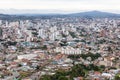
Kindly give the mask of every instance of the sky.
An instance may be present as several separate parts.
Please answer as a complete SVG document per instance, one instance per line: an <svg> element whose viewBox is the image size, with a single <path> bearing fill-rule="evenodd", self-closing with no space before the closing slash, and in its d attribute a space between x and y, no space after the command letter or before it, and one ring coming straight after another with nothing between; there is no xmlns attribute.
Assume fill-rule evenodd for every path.
<svg viewBox="0 0 120 80"><path fill-rule="evenodd" d="M24 11L27 10L44 10L43 12L47 11L48 9L48 12L56 12L54 11L59 12L72 12L85 11L96 10L105 11L109 12L120 13L120 0L0 0L0 9L11 10L13 10L14 13L15 10L19 10L19 11L24 9Z"/></svg>

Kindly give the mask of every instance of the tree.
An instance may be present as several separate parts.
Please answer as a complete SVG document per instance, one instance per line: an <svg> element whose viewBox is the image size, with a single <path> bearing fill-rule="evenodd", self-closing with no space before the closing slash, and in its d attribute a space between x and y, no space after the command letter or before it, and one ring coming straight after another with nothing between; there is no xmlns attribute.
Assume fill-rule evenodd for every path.
<svg viewBox="0 0 120 80"><path fill-rule="evenodd" d="M71 71L71 75L70 73L71 77L76 77L80 76L84 77L85 75L85 71L83 67L83 66L78 64L78 65L73 66Z"/></svg>
<svg viewBox="0 0 120 80"><path fill-rule="evenodd" d="M73 37L71 38L76 38L78 36L74 33L76 32L71 32L70 30L69 34Z"/></svg>
<svg viewBox="0 0 120 80"><path fill-rule="evenodd" d="M28 71L24 72L26 71L21 71L20 73L20 77L21 79L27 77L31 75L32 73Z"/></svg>
<svg viewBox="0 0 120 80"><path fill-rule="evenodd" d="M120 73L118 74L115 75L115 80L120 80Z"/></svg>
<svg viewBox="0 0 120 80"><path fill-rule="evenodd" d="M42 80L52 80L50 75L44 75L39 79Z"/></svg>
<svg viewBox="0 0 120 80"><path fill-rule="evenodd" d="M64 76L61 76L57 79L60 80L68 80L68 78Z"/></svg>

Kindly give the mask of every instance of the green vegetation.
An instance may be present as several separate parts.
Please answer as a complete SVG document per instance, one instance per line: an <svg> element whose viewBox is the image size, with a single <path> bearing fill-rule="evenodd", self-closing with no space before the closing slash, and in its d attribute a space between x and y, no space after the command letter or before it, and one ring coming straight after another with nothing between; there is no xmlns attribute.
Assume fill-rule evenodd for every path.
<svg viewBox="0 0 120 80"><path fill-rule="evenodd" d="M73 37L71 38L76 38L77 37L75 33L76 32L71 32L70 30L69 34Z"/></svg>
<svg viewBox="0 0 120 80"><path fill-rule="evenodd" d="M81 57L84 59L88 59L86 58L90 57L92 61L99 58L100 57L102 56L98 53L94 54L89 52L90 53L85 54L75 55L69 55L68 58L75 59L77 59Z"/></svg>
<svg viewBox="0 0 120 80"><path fill-rule="evenodd" d="M119 73L115 75L115 80L120 80L120 73Z"/></svg>
<svg viewBox="0 0 120 80"><path fill-rule="evenodd" d="M39 34L36 32L32 32L33 35L36 36Z"/></svg>
<svg viewBox="0 0 120 80"><path fill-rule="evenodd" d="M43 75L40 80L51 80L51 76L49 75Z"/></svg>
<svg viewBox="0 0 120 80"><path fill-rule="evenodd" d="M61 43L58 43L62 46L67 46L68 45L66 40L62 40L64 41L61 41Z"/></svg>
<svg viewBox="0 0 120 80"><path fill-rule="evenodd" d="M62 37L66 38L68 36L62 33L62 35L61 33Z"/></svg>
<svg viewBox="0 0 120 80"><path fill-rule="evenodd" d="M55 72L57 73L51 76L49 75L43 75L40 80L73 80L74 77L81 77L79 76L86 78L90 70L91 71L99 71L100 72L106 68L103 66L97 66L93 64L86 65L80 64L76 64L78 65L74 65L71 69L72 70L67 71L63 70L59 70Z"/></svg>
<svg viewBox="0 0 120 80"><path fill-rule="evenodd" d="M20 74L20 79L22 79L31 75L32 73L28 71L21 71Z"/></svg>
<svg viewBox="0 0 120 80"><path fill-rule="evenodd" d="M64 76L61 76L57 79L60 80L68 80L68 78Z"/></svg>
<svg viewBox="0 0 120 80"><path fill-rule="evenodd" d="M100 39L102 40L97 40L99 41L95 44L103 44L107 41L104 39Z"/></svg>

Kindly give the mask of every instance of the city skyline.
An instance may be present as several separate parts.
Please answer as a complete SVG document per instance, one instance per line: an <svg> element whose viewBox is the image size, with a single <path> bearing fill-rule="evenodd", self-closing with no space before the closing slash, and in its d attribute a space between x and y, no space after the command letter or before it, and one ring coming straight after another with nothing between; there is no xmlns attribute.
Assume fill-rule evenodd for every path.
<svg viewBox="0 0 120 80"><path fill-rule="evenodd" d="M41 12L39 11L38 13L61 13L59 12L64 13L68 13L75 12L86 11L95 10L104 11L116 13L120 13L120 4L119 6L120 1L118 0L5 0L3 1L4 0L0 1L0 6L1 4L0 9L5 11L2 12L5 13L3 12L9 13L10 13L14 12L14 10L24 11L21 13L25 13L25 10L29 10L29 12L33 13L32 10L41 10ZM8 12L7 11L8 9Z"/></svg>

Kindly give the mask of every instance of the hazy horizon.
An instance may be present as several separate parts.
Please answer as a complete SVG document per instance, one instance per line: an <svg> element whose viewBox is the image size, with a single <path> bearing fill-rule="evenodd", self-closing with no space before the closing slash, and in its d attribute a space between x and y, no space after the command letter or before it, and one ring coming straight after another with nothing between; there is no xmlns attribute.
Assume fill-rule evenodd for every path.
<svg viewBox="0 0 120 80"><path fill-rule="evenodd" d="M1 0L0 3L0 13L7 14L5 13L10 14L18 14L33 13L42 13L40 14L49 13L74 13L79 12L92 11L94 10L101 11L105 12L118 13L120 14L120 0L98 0L100 1L96 0Z"/></svg>
<svg viewBox="0 0 120 80"><path fill-rule="evenodd" d="M55 9L57 10L53 9L54 10L50 9L0 9L0 14L19 14L17 15L22 14L65 14L78 13L84 12L95 11L106 12L111 13L120 14L120 11L112 10L79 10L73 11L69 11L65 10L67 11L63 10L59 10Z"/></svg>
<svg viewBox="0 0 120 80"><path fill-rule="evenodd" d="M91 11L96 10L101 11L115 13L119 13L120 15L120 1L118 0L1 0L0 3L0 13L14 14L18 13L16 14L31 13L73 13L78 12Z"/></svg>

